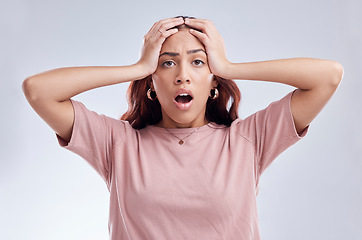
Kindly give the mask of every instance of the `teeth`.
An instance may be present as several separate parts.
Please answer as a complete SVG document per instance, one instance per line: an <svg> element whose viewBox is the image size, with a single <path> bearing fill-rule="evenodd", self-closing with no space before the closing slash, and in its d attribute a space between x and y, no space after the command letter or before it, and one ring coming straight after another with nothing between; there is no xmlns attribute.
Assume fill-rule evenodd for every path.
<svg viewBox="0 0 362 240"><path fill-rule="evenodd" d="M180 94L179 96L183 97L184 96L188 96L188 94L184 93Z"/></svg>

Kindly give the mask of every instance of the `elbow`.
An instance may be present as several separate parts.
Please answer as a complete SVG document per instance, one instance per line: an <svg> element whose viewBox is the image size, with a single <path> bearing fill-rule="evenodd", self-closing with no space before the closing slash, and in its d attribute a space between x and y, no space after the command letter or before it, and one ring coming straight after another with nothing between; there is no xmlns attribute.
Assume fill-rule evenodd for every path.
<svg viewBox="0 0 362 240"><path fill-rule="evenodd" d="M322 69L323 73L322 74L318 76L320 80L321 81L317 81L314 89L318 89L318 91L327 92L331 93L332 94L336 91L340 84L344 74L344 69L342 65L338 62L331 60L326 60L324 65L322 66L323 70Z"/></svg>
<svg viewBox="0 0 362 240"><path fill-rule="evenodd" d="M341 81L343 78L344 73L344 69L342 65L338 62L334 61L332 63L332 67L330 81L332 87L336 89L340 85Z"/></svg>
<svg viewBox="0 0 362 240"><path fill-rule="evenodd" d="M35 86L34 77L30 76L25 79L22 84L22 90L24 94L28 101L28 102L33 101L36 99L35 90Z"/></svg>

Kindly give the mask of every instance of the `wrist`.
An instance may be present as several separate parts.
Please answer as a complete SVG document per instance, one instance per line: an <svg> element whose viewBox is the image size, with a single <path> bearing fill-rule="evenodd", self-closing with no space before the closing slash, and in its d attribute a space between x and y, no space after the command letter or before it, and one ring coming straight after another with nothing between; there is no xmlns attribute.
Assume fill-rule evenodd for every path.
<svg viewBox="0 0 362 240"><path fill-rule="evenodd" d="M141 79L150 75L154 73L154 71L152 67L148 64L143 62L144 61L138 61L137 63L133 65L136 69L136 70L139 74L140 75L140 79Z"/></svg>
<svg viewBox="0 0 362 240"><path fill-rule="evenodd" d="M234 64L227 60L223 63L225 64L220 64L221 66L219 71L214 74L222 78L227 79L232 79L234 78L233 75Z"/></svg>

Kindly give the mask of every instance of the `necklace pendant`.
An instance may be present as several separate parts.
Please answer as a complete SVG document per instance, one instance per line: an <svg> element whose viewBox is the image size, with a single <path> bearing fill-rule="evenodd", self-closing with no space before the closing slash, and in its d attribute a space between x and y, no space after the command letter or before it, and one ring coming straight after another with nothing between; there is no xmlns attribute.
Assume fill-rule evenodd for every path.
<svg viewBox="0 0 362 240"><path fill-rule="evenodd" d="M180 140L179 143L181 145L185 142L182 140Z"/></svg>

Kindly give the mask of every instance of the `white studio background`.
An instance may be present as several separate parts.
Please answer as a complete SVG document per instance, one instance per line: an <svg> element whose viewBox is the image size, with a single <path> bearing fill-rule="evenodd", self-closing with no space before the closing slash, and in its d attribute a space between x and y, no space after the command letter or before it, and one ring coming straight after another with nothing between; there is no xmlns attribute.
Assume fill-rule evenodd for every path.
<svg viewBox="0 0 362 240"><path fill-rule="evenodd" d="M82 158L58 146L55 134L28 104L21 89L22 82L27 76L54 68L74 66L109 66L133 64L137 61L144 34L158 20L179 15L185 15L211 19L225 39L228 59L234 62L244 62L299 57L308 57L337 60L345 67L344 80L333 98L312 124L308 135L277 158L262 176L258 204L261 234L263 240L319 240L362 239L362 159L359 153L362 147L362 116L361 109L362 69L361 64L362 56L361 1L340 1L309 0L301 1L290 1L284 0L236 1L126 1L66 0L62 1L46 0L1 0L0 5L0 82L1 111L0 204L0 239L8 240L19 239L108 239L108 192L105 183ZM118 119L127 108L125 95L128 84L119 84L96 89L78 95L73 98L82 101L89 109ZM270 102L281 98L294 88L280 84L245 81L237 81L242 93L240 116L244 117L267 106Z"/></svg>

